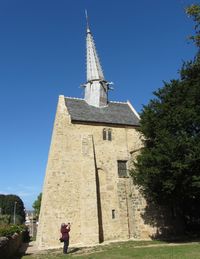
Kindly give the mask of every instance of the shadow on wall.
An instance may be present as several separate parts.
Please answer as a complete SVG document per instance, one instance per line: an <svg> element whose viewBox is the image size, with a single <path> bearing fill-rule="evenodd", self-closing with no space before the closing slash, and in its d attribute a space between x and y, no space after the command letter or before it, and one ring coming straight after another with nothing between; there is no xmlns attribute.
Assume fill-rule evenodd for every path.
<svg viewBox="0 0 200 259"><path fill-rule="evenodd" d="M178 215L174 216L172 212L169 208L164 207L160 207L156 205L152 202L151 201L147 201L147 205L144 212L141 215L144 221L144 223L153 227L157 228L157 232L154 235L150 236L152 239L169 240L169 241L176 240L178 236L179 237L184 235L185 231L184 223Z"/></svg>

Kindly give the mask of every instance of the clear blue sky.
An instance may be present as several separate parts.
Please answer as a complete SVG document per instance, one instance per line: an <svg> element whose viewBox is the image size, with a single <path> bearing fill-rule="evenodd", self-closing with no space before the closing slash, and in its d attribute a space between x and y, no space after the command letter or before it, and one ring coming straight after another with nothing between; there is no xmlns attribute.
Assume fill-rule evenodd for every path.
<svg viewBox="0 0 200 259"><path fill-rule="evenodd" d="M192 43L188 43L187 36L193 33L193 22L184 14L184 8L194 2L189 0L142 0L138 1L130 0L0 0L0 138L0 193L19 195L24 202L26 208L30 209L33 202L42 189L58 96L62 94L74 97L84 97L80 85L86 81L85 24L84 8L87 8L90 20L91 28L106 79L114 82L115 89L110 95L110 100L123 101L130 100L136 110L140 112L143 104L147 104L149 100L153 97L152 92L163 86L162 82L177 78L182 62L193 58L196 51Z"/></svg>

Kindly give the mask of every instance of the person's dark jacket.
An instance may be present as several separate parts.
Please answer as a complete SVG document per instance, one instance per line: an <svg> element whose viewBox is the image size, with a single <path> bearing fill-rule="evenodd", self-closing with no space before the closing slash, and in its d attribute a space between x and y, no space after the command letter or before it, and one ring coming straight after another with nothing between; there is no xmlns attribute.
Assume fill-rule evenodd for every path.
<svg viewBox="0 0 200 259"><path fill-rule="evenodd" d="M66 225L64 225L63 227L62 225L60 232L61 230L62 238L64 241L69 239L69 235L70 227Z"/></svg>

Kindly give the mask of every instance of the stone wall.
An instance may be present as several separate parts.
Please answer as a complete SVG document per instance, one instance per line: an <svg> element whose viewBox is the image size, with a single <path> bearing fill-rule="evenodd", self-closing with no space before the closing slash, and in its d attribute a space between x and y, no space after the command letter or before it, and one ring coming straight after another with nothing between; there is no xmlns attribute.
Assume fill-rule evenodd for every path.
<svg viewBox="0 0 200 259"><path fill-rule="evenodd" d="M22 235L24 234L20 233L22 234L15 234L11 237L7 238L8 237L0 237L0 258L5 259L10 258L18 252L20 245L21 247L22 241Z"/></svg>
<svg viewBox="0 0 200 259"><path fill-rule="evenodd" d="M145 203L134 188L131 178L119 178L118 173L117 160L123 160L128 161L129 167L132 158L131 153L141 148L141 143L140 136L134 127L123 126L123 127L118 126L77 124L71 123L71 119L64 102L64 97L60 95L57 110L45 178L39 223L37 235L37 243L39 248L53 248L61 246L58 239L60 235L59 230L62 222L72 222L70 242L73 245L83 245L96 244L105 240L127 239L133 237L146 237L148 231L155 231L145 226L141 227L144 223L140 216L140 212L144 208ZM104 128L109 128L112 132L112 141L103 140L102 133Z"/></svg>

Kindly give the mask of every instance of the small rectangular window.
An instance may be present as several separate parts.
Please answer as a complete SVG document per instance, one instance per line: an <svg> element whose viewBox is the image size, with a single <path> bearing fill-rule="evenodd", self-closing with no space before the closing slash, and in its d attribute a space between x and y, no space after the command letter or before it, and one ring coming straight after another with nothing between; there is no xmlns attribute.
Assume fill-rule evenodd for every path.
<svg viewBox="0 0 200 259"><path fill-rule="evenodd" d="M112 213L112 219L116 218L115 217L115 210L113 208Z"/></svg>
<svg viewBox="0 0 200 259"><path fill-rule="evenodd" d="M127 177L127 161L122 161L118 160L117 163L118 161L118 175L120 178Z"/></svg>

